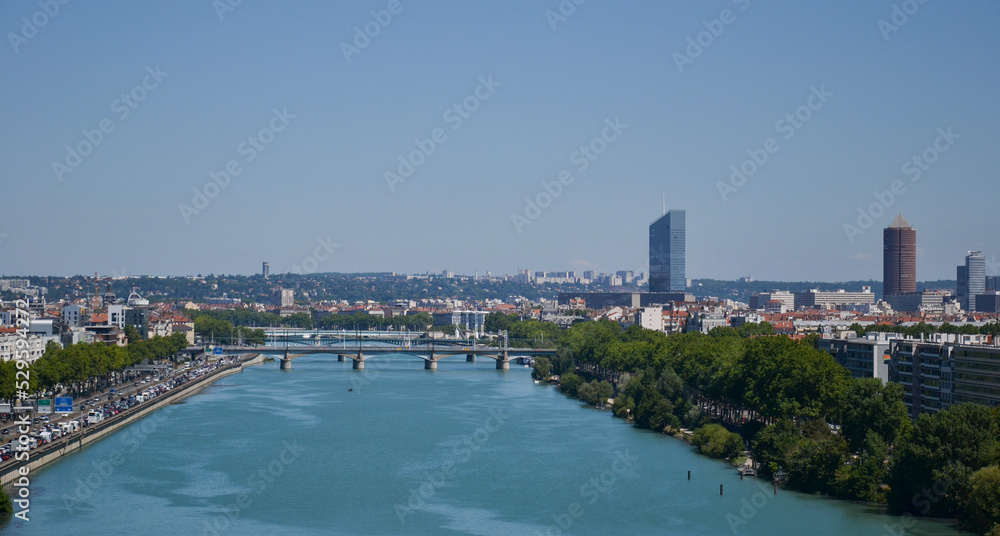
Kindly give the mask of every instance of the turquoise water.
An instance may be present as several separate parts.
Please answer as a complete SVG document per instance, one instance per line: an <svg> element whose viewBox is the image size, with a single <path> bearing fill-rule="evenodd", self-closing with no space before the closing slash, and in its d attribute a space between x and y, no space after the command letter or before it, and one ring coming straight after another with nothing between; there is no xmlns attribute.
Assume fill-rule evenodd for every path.
<svg viewBox="0 0 1000 536"><path fill-rule="evenodd" d="M741 480L733 467L698 455L684 442L632 428L606 412L585 408L547 386L533 384L527 368L513 365L509 372L496 371L492 359L470 364L460 357L442 360L437 371L426 371L414 356L374 357L361 372L331 356L313 355L295 359L292 371L280 371L275 361L227 377L185 402L163 409L112 436L32 475L30 522L13 520L4 533L32 535L142 535L514 534L745 534L874 535L899 534L958 534L942 523L907 523L864 506L779 490L777 497L758 479Z"/></svg>

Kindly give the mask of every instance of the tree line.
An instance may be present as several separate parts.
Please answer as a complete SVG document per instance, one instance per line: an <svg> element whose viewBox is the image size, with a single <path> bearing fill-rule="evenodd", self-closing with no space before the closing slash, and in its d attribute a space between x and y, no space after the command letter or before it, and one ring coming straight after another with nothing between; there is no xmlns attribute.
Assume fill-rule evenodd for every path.
<svg viewBox="0 0 1000 536"><path fill-rule="evenodd" d="M121 371L126 368L143 362L166 359L187 347L188 343L185 335L180 333L167 337L155 337L149 340L130 340L126 347L110 346L100 343L78 343L63 348L57 343L49 342L44 355L29 366L29 392L54 390L61 386L62 390L76 395L105 387L122 380ZM16 396L16 362L9 361L0 363L0 398L10 400Z"/></svg>
<svg viewBox="0 0 1000 536"><path fill-rule="evenodd" d="M734 459L749 445L763 477L781 475L788 487L806 492L819 492L845 499L884 503L891 512L959 519L964 529L984 533L1000 522L1000 409L966 404L910 421L899 384L883 384L876 378L855 379L827 353L816 349L812 343L774 335L767 324L717 328L707 334L689 333L670 335L604 320L574 324L557 338L559 350L553 360L538 358L534 373L537 379L560 373L563 391L581 398L581 388L606 378L615 393L613 415L631 420L636 426L674 434L682 428L694 430L693 444L710 456ZM588 385L576 372L595 377ZM587 389L590 401L598 399Z"/></svg>

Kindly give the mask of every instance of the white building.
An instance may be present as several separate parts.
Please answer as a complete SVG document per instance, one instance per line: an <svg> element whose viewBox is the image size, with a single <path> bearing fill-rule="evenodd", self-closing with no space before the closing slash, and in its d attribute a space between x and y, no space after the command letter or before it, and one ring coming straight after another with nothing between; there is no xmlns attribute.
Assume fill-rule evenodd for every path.
<svg viewBox="0 0 1000 536"><path fill-rule="evenodd" d="M0 335L0 361L9 361L20 355L24 351L17 348L17 341L22 338L15 333L4 330ZM43 337L31 336L27 337L27 347L28 355L26 359L27 363L32 363L44 354L46 341Z"/></svg>
<svg viewBox="0 0 1000 536"><path fill-rule="evenodd" d="M636 318L635 322L642 328L657 331L663 331L663 312L662 307L645 307L639 309L636 313Z"/></svg>

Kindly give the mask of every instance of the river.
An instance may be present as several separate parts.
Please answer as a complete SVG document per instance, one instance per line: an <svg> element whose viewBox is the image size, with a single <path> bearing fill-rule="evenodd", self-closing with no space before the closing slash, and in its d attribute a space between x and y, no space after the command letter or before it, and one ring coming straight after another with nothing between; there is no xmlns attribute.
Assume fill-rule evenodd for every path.
<svg viewBox="0 0 1000 536"><path fill-rule="evenodd" d="M410 356L381 356L369 359L363 372L324 354L296 358L291 371L280 371L276 362L249 368L214 385L32 475L30 521L13 520L3 532L28 535L257 535L412 534L531 535L536 534L821 535L959 534L947 524L886 516L876 508L781 490L775 496L763 480L741 479L730 465L703 457L682 441L633 428L606 412L584 407L548 386L533 384L528 369L514 364L509 372L495 371L493 359L483 358L473 365L460 357L443 359L437 371L423 371L422 361Z"/></svg>

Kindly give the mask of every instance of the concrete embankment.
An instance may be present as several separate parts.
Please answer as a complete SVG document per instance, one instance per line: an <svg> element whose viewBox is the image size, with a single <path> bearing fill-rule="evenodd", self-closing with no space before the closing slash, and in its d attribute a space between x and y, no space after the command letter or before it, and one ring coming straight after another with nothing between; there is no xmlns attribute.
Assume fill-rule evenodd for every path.
<svg viewBox="0 0 1000 536"><path fill-rule="evenodd" d="M0 485L6 486L18 479L22 467L27 467L30 475L45 465L114 433L123 427L133 423L161 408L195 394L219 379L242 371L244 367L264 362L264 356L257 354L251 358L189 382L150 401L133 407L100 422L28 452L29 460L15 462L0 468Z"/></svg>

